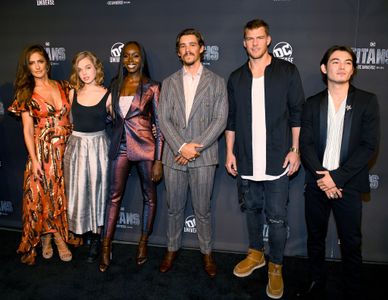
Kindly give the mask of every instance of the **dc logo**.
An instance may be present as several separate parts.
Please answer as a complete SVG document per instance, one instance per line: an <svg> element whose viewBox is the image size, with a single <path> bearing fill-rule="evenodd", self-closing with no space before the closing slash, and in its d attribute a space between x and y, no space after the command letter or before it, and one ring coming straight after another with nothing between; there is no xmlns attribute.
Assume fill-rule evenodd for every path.
<svg viewBox="0 0 388 300"><path fill-rule="evenodd" d="M193 228L196 227L196 221L194 215L191 215L187 217L185 221L185 226L189 228Z"/></svg>
<svg viewBox="0 0 388 300"><path fill-rule="evenodd" d="M189 215L185 220L184 232L189 233L195 233L197 232L196 225L196 221L194 215Z"/></svg>
<svg viewBox="0 0 388 300"><path fill-rule="evenodd" d="M292 47L289 43L285 42L279 42L274 46L273 51L274 56L280 58L288 58L292 56L293 51Z"/></svg>
<svg viewBox="0 0 388 300"><path fill-rule="evenodd" d="M370 174L369 177L370 188L373 189L377 189L379 185L379 176L375 174Z"/></svg>
<svg viewBox="0 0 388 300"><path fill-rule="evenodd" d="M118 43L113 44L111 48L111 56L114 57L119 57L121 53L121 51L124 46L125 45L121 42L116 42Z"/></svg>

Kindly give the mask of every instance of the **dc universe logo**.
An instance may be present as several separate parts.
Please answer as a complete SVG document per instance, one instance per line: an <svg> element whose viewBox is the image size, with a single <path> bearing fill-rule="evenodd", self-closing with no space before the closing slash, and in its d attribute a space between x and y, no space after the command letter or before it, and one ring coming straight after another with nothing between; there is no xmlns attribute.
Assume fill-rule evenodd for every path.
<svg viewBox="0 0 388 300"><path fill-rule="evenodd" d="M370 188L373 189L377 189L379 185L379 176L376 174L370 174L369 177Z"/></svg>
<svg viewBox="0 0 388 300"><path fill-rule="evenodd" d="M50 43L51 42L46 42L44 43L45 47L44 47L49 57L52 66L53 65L58 65L59 63L59 62L67 60L66 59L66 51L64 47L52 47Z"/></svg>
<svg viewBox="0 0 388 300"><path fill-rule="evenodd" d="M210 65L210 62L213 61L218 61L219 59L219 48L217 45L213 45L211 46L207 45L206 47L205 45L205 50L203 64L206 65Z"/></svg>
<svg viewBox="0 0 388 300"><path fill-rule="evenodd" d="M292 58L293 51L292 46L287 42L280 42L276 44L273 49L273 55L278 58L285 60L286 60L292 63L293 61L293 56Z"/></svg>
<svg viewBox="0 0 388 300"><path fill-rule="evenodd" d="M185 220L184 232L191 233L195 233L197 232L196 225L196 221L194 215L189 215Z"/></svg>
<svg viewBox="0 0 388 300"><path fill-rule="evenodd" d="M123 49L124 45L122 42L117 42L111 46L111 52L110 63L118 63L120 61L120 57L122 49Z"/></svg>
<svg viewBox="0 0 388 300"><path fill-rule="evenodd" d="M55 5L55 1L53 0L37 0L36 3L37 1L37 6L46 6Z"/></svg>
<svg viewBox="0 0 388 300"><path fill-rule="evenodd" d="M140 217L139 213L134 213L127 211L126 212L124 207L121 207L119 215L119 217L117 225L118 228L133 228L133 226L139 226L140 224Z"/></svg>
<svg viewBox="0 0 388 300"><path fill-rule="evenodd" d="M111 6L112 5L127 5L131 4L131 1L124 1L120 0L118 1L107 1L107 5Z"/></svg>

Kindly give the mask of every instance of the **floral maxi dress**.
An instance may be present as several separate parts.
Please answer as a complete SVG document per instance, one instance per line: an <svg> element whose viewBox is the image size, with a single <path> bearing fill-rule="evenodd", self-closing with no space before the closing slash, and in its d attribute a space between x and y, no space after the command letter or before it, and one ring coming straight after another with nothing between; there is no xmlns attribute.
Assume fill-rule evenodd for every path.
<svg viewBox="0 0 388 300"><path fill-rule="evenodd" d="M42 181L34 178L31 158L28 157L24 173L23 196L23 226L21 243L18 248L17 252L27 257L36 255L33 249L38 245L42 234L54 232L59 232L63 239L67 241L68 235L68 229L66 209L67 205L67 200L65 194L65 187L63 175L63 159L66 142L71 132L70 119L69 121L70 104L68 100L68 86L67 82L56 82L60 91L62 103L59 110L56 109L37 93L33 92L31 99L28 103L19 103L17 99L13 102L9 108L10 111L20 116L22 112L28 112L33 119L34 125L34 137L36 154L43 171Z"/></svg>

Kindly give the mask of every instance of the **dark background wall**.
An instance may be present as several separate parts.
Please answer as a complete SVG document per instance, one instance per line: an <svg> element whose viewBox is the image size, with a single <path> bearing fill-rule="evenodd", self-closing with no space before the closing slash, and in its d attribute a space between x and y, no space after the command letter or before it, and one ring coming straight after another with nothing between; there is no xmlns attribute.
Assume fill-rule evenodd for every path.
<svg viewBox="0 0 388 300"><path fill-rule="evenodd" d="M388 2L384 0L319 0L313 1L291 0L242 0L204 1L172 0L166 1L152 0L113 1L97 0L21 0L17 1L1 1L0 8L0 182L0 226L21 228L22 184L26 155L20 121L8 114L6 110L12 100L12 85L15 75L18 56L24 47L32 43L39 43L45 46L50 54L54 79L68 79L72 57L80 50L93 50L104 63L107 86L117 70L117 54L120 50L120 44L130 40L137 40L145 46L152 76L156 80L160 81L181 67L175 53L175 39L178 32L187 27L195 27L204 34L207 50L204 63L212 70L227 79L231 71L245 62L246 57L242 44L242 29L245 23L254 18L262 18L269 23L272 37L271 52L296 64L301 74L306 96L310 96L325 87L320 79L319 62L325 50L333 44L346 44L353 48L358 58L359 69L354 84L360 88L376 93L379 99L382 119L382 130L379 156L371 168L370 182L372 189L370 194L365 196L363 215L363 251L365 260L388 262L388 242L386 231L388 225L387 182L387 146L388 46ZM217 170L212 202L214 233L214 249L239 252L247 249L247 237L244 216L238 208L235 180L226 174L224 167L224 139L220 138L220 165ZM291 181L289 211L289 237L285 255L306 255L306 232L304 220L303 170ZM116 234L117 240L136 241L140 235L141 195L137 174L134 169L127 186ZM158 211L151 243L165 245L166 207L164 200L164 182L158 185ZM188 203L183 246L198 248L191 207ZM340 257L335 226L331 221L327 242L327 257Z"/></svg>

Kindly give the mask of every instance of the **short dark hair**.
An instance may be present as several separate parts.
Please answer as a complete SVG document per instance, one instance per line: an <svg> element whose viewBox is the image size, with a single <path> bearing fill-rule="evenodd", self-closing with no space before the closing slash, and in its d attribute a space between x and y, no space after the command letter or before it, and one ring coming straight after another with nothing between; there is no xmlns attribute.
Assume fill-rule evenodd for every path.
<svg viewBox="0 0 388 300"><path fill-rule="evenodd" d="M269 26L264 20L260 19L253 19L245 24L244 29L244 40L246 35L246 30L250 30L262 27L264 28L266 34L269 35Z"/></svg>
<svg viewBox="0 0 388 300"><path fill-rule="evenodd" d="M200 47L205 45L204 39L201 33L197 30L193 28L188 28L183 30L177 35L176 40L176 53L179 53L179 49L180 41L181 37L185 35L193 35L195 36ZM201 62L203 59L204 55L205 51L204 50L201 54Z"/></svg>
<svg viewBox="0 0 388 300"><path fill-rule="evenodd" d="M353 77L356 75L357 71L357 59L355 54L351 48L347 46L341 45L335 45L331 47L324 53L324 54L320 62L320 66L323 65L327 66L327 64L332 54L336 51L341 51L346 52L351 56L353 68L354 68L352 76L350 77L350 81L352 81ZM327 78L327 74L325 74L321 71L322 76L322 80L323 80L326 85L328 80Z"/></svg>

